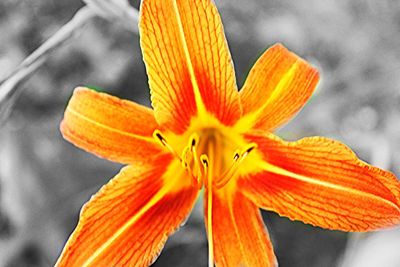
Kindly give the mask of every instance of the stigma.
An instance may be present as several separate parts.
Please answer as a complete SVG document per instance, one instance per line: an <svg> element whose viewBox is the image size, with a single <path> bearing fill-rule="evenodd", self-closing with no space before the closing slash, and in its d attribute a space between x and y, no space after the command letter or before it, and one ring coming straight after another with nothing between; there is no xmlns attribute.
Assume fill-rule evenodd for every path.
<svg viewBox="0 0 400 267"><path fill-rule="evenodd" d="M165 149L173 155L176 159L180 161L182 167L192 179L193 185L200 190L203 186L207 188L211 186L216 189L221 189L237 177L247 158L257 146L255 143L246 143L239 135L235 135L234 130L224 131L214 128L205 128L179 136L171 134L164 134L159 130L155 130L153 134L154 139ZM208 185L211 181L212 185Z"/></svg>

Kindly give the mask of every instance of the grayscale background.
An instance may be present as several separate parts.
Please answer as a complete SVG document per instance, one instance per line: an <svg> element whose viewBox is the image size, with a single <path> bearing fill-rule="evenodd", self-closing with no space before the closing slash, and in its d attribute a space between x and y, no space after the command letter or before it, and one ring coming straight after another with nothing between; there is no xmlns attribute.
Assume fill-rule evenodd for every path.
<svg viewBox="0 0 400 267"><path fill-rule="evenodd" d="M101 18L94 18L86 25L77 36L52 52L43 65L22 84L14 106L6 109L12 113L0 128L0 267L52 266L77 222L79 211L84 202L116 173L121 166L95 157L72 146L61 137L59 127L65 106L74 88L79 85L88 85L103 88L108 93L149 105L149 92L137 34L132 33L120 25ZM242 85L251 66L265 49L276 42L280 42L318 67L322 77L321 83L310 101L296 118L278 132L281 136L292 141L305 136L320 135L331 137L346 143L363 159L400 175L400 0L305 0L301 1L277 0L215 0L223 20L236 71L238 84ZM350 234L325 230L282 218L271 212L262 212L281 267L377 267L400 267L400 228L367 234ZM79 0L60 1L52 0L0 0L0 81L6 78L25 58L69 21L84 4ZM154 266L207 266L207 246L200 203L196 207L187 224L171 238ZM139 0L130 3L138 9Z"/></svg>

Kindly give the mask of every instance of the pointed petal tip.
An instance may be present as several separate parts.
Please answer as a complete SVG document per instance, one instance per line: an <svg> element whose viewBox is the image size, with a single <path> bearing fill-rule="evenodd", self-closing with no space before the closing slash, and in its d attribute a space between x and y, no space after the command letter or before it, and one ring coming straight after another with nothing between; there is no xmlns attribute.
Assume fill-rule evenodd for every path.
<svg viewBox="0 0 400 267"><path fill-rule="evenodd" d="M335 140L319 137L305 138L295 142L286 142L272 135L253 137L248 139L257 143L264 156L264 167L259 167L265 170L240 180L240 185L248 197L254 201L258 206L274 211L283 216L327 229L355 232L372 231L399 225L400 221L400 181L391 173L370 165L358 159L355 153L345 145Z"/></svg>
<svg viewBox="0 0 400 267"><path fill-rule="evenodd" d="M305 60L278 43L266 50L253 66L240 92L241 102L243 109L243 116L237 125L244 129L260 129L270 131L279 127L293 117L306 103L314 91L319 81L319 71Z"/></svg>

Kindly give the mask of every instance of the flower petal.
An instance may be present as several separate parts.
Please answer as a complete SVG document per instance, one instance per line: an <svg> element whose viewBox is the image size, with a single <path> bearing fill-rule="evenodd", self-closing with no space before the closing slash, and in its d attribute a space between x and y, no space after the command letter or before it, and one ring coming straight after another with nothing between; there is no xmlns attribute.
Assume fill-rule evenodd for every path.
<svg viewBox="0 0 400 267"><path fill-rule="evenodd" d="M103 93L98 93L93 90L82 88L77 88L74 93L66 109L64 117L60 127L64 138L77 146L98 156L122 163L131 163L141 161L148 155L154 155L160 152L160 148L152 137L153 131L157 128L157 124L154 119L152 110L129 101L120 99Z"/></svg>
<svg viewBox="0 0 400 267"><path fill-rule="evenodd" d="M310 97L318 83L319 77L317 70L310 66L307 62L288 50L280 44L276 44L265 52L259 59L252 68L240 93L241 100L244 117L240 120L239 127L244 129L255 128L262 129L270 131L278 127L287 121L297 113L304 105Z"/></svg>
<svg viewBox="0 0 400 267"><path fill-rule="evenodd" d="M130 166L123 168L121 172L98 192L84 207L80 216L79 224L69 239L58 261L57 266L139 266L149 266L159 254L168 236L174 232L188 215L192 208L197 195L197 189L191 186L191 180L185 177L179 161L171 161L170 154L156 157L142 166Z"/></svg>
<svg viewBox="0 0 400 267"><path fill-rule="evenodd" d="M192 116L204 117L208 111L226 125L232 125L240 116L240 106L234 71L230 54L226 41L221 20L215 5L211 0L188 1L184 0L143 0L141 6L140 29L141 45L149 79L153 105L157 121L176 133L183 133L190 123Z"/></svg>
<svg viewBox="0 0 400 267"><path fill-rule="evenodd" d="M341 143L330 139L319 137L304 138L296 142L286 142L272 135L250 135L246 138L258 144L258 149L263 153L264 161L258 164L261 171L240 180L239 185L243 192L258 205L266 209L272 210L291 219L330 229L349 231L367 231L392 226L400 222L400 184L396 177L391 173L372 166L360 161L350 149Z"/></svg>
<svg viewBox="0 0 400 267"><path fill-rule="evenodd" d="M253 203L238 192L232 193L227 190L222 189L213 193L212 202L212 224L214 253L216 266L221 267L241 266L264 267L278 266L273 250L267 231L263 223L259 209ZM205 215L206 226L207 224L207 212L208 204L206 200Z"/></svg>

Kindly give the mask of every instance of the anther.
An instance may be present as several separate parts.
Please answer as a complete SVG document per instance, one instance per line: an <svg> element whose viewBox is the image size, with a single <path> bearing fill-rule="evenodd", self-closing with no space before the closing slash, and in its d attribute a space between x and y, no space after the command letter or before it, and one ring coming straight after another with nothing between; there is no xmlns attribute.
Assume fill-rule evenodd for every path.
<svg viewBox="0 0 400 267"><path fill-rule="evenodd" d="M166 146L167 144L166 139L165 139L160 131L156 129L153 133L153 137L161 143L161 145Z"/></svg>
<svg viewBox="0 0 400 267"><path fill-rule="evenodd" d="M251 143L247 145L244 149L242 153L242 156L243 158L247 156L251 151L257 147L257 144L255 143Z"/></svg>
<svg viewBox="0 0 400 267"><path fill-rule="evenodd" d="M251 145L246 151L246 153L250 153L251 151L257 147L257 145L255 143L253 144L253 143L249 145Z"/></svg>
<svg viewBox="0 0 400 267"><path fill-rule="evenodd" d="M208 178L210 174L208 168L209 170L209 160L207 155L206 154L202 154L200 157L200 160L203 166L203 176L204 178ZM205 181L207 183L208 183L208 179L204 179L206 180L202 180Z"/></svg>
<svg viewBox="0 0 400 267"><path fill-rule="evenodd" d="M167 141L167 140L163 135L157 128L153 133L153 138L155 138L162 146L167 148L173 155L182 161L181 157L178 154L169 144Z"/></svg>
<svg viewBox="0 0 400 267"><path fill-rule="evenodd" d="M199 139L199 135L195 132L193 133L192 133L189 139L189 144L188 144L191 148L192 149L196 147L198 143Z"/></svg>
<svg viewBox="0 0 400 267"><path fill-rule="evenodd" d="M240 156L239 152L237 150L234 154L233 160L235 161L235 162L239 160Z"/></svg>
<svg viewBox="0 0 400 267"><path fill-rule="evenodd" d="M193 133L192 133L189 139L189 144L187 145L191 148L190 149L192 156L192 158L194 162L193 167L194 167L193 171L198 180L201 178L201 167L198 161L199 161L197 153L197 146L199 142L199 135L195 132Z"/></svg>
<svg viewBox="0 0 400 267"><path fill-rule="evenodd" d="M206 154L202 154L200 157L200 159L202 163L205 168L208 168L209 164L208 158Z"/></svg>
<svg viewBox="0 0 400 267"><path fill-rule="evenodd" d="M217 181L215 185L217 189L219 189L226 185L235 174L238 170L240 165L250 152L257 147L257 143L250 143L243 148L241 153L237 152L237 150L234 154L234 158L233 156L234 161L230 167L225 171L223 173L220 180Z"/></svg>

